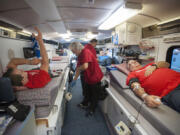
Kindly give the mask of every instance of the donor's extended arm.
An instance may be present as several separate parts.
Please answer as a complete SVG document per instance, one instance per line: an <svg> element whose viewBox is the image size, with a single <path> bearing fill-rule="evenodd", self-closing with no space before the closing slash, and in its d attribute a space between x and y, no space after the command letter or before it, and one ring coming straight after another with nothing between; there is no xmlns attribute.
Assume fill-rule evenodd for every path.
<svg viewBox="0 0 180 135"><path fill-rule="evenodd" d="M36 65L40 63L42 61L39 59L35 58L31 60L26 59L22 58L14 58L12 59L11 59L7 66L7 68L15 68L19 65L25 65L23 64L32 65Z"/></svg>
<svg viewBox="0 0 180 135"><path fill-rule="evenodd" d="M19 65L23 65L25 64L32 65L36 65L40 63L41 63L40 69L44 70L48 72L49 63L48 58L48 57L44 44L42 37L42 33L40 31L36 26L35 29L38 33L38 34L36 37L33 33L33 35L36 39L38 42L40 47L40 51L42 59L42 60L35 58L31 60L26 59L22 58L15 58L11 59L9 63L8 64L7 68L15 68Z"/></svg>
<svg viewBox="0 0 180 135"><path fill-rule="evenodd" d="M145 91L144 88L142 88L139 82L133 82L131 85L131 87L134 93L138 96L143 100L144 100L145 104L150 107L157 107L162 103L157 99L160 99L160 97L152 95L148 95Z"/></svg>
<svg viewBox="0 0 180 135"><path fill-rule="evenodd" d="M33 36L35 37L39 44L40 48L40 53L42 58L41 63L40 69L45 71L48 72L49 64L48 56L46 51L44 43L42 38L42 34L38 28L36 26L35 29L38 33L39 34L37 36L35 36L33 32Z"/></svg>

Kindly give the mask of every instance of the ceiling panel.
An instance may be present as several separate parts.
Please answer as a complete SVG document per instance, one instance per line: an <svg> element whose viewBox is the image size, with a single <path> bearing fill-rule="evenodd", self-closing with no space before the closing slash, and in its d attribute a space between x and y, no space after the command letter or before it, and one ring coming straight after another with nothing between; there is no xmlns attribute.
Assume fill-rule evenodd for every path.
<svg viewBox="0 0 180 135"><path fill-rule="evenodd" d="M52 0L34 0L28 1L30 0L25 0L31 7L39 16L41 18L46 22L50 24L49 25L53 28L54 28L55 31L61 33L66 33L66 29L64 24L62 20L61 21L61 17L58 10L57 10L55 2Z"/></svg>
<svg viewBox="0 0 180 135"><path fill-rule="evenodd" d="M61 20L57 15L59 14L63 21L66 28L75 31L88 31L97 32L97 27L107 18L122 4L124 0L95 0L94 4L92 3L88 3L88 0L46 0L46 2L50 2L55 1L54 6L58 9L55 17L55 14L51 15L50 13L52 8L49 8L48 3L46 6L45 3L41 4L43 0L37 0L39 2L38 6L39 6L36 10L32 8L23 0L0 0L0 19L11 23L12 24L16 24L16 26L20 26L30 30L32 30L33 26L35 25L39 26L44 33L54 33L59 30L60 32L60 24L58 24ZM133 22L141 25L144 27L154 24L160 23L164 21L178 17L180 17L180 0L126 0L124 1L137 2L142 2L143 6L143 9L140 14L128 20L129 22ZM32 2L32 0L25 0L29 2ZM51 17L47 17L47 15L50 16ZM34 7L36 6L31 6Z"/></svg>
<svg viewBox="0 0 180 135"><path fill-rule="evenodd" d="M128 20L128 22L132 22L138 24L143 27L149 26L155 24L159 23L159 21L155 19L145 16L139 15L137 15Z"/></svg>
<svg viewBox="0 0 180 135"><path fill-rule="evenodd" d="M36 26L41 30L41 32L44 34L54 33L55 31L54 30L49 24L45 23L44 24L40 24Z"/></svg>
<svg viewBox="0 0 180 135"><path fill-rule="evenodd" d="M88 23L66 23L67 26L69 30L74 31L86 31L97 32L97 28L92 25Z"/></svg>
<svg viewBox="0 0 180 135"><path fill-rule="evenodd" d="M88 3L88 0L55 0L57 5L57 6L62 7L85 7L100 8L109 10L113 10L120 6L124 0L93 0L95 1L94 4L92 4Z"/></svg>
<svg viewBox="0 0 180 135"><path fill-rule="evenodd" d="M90 27L94 27L94 24L90 22L84 23L86 22L83 23L79 22L75 23L77 22L70 22L66 23L68 27L72 27L70 28L76 27L74 28L79 27L77 28L83 27L87 27L85 28Z"/></svg>
<svg viewBox="0 0 180 135"><path fill-rule="evenodd" d="M148 1L146 0L146 1L143 6L144 6L144 9L142 13L143 13L159 18L160 20L164 20L163 19L166 15L167 17L170 16L174 15L175 16L180 15L180 11L179 13L180 9L179 7L180 5L180 1L178 0L152 0Z"/></svg>
<svg viewBox="0 0 180 135"><path fill-rule="evenodd" d="M78 8L63 8L59 10L61 11L60 12L64 22L65 22L65 24L68 29L73 27L74 26L75 26L74 29L76 28L80 28L80 27L84 26L88 29L91 29L91 27L96 27L101 23L104 18L110 14L107 10L92 9Z"/></svg>
<svg viewBox="0 0 180 135"><path fill-rule="evenodd" d="M48 20L52 21L56 20L60 20L61 18L56 8L56 6L54 2L50 0L25 0L31 7L39 16L40 17L44 19L44 20Z"/></svg>
<svg viewBox="0 0 180 135"><path fill-rule="evenodd" d="M62 8L64 9L60 9L60 12L62 15L63 20L67 22L68 21L73 21L86 22L90 21L92 22L96 22L102 18L102 16L106 15L107 13L108 15L108 11L100 10L96 9L92 9L76 8Z"/></svg>
<svg viewBox="0 0 180 135"><path fill-rule="evenodd" d="M1 17L6 19L7 20L20 25L20 26L25 27L25 28L35 24L38 24L43 23L43 20L40 20L39 16L31 9L20 9L22 10L17 10L11 11L0 13L0 19Z"/></svg>
<svg viewBox="0 0 180 135"><path fill-rule="evenodd" d="M25 0L15 0L17 1L13 0L0 0L0 12L5 11L12 10L16 9L16 10L20 9L29 8L29 6L23 1Z"/></svg>
<svg viewBox="0 0 180 135"><path fill-rule="evenodd" d="M114 10L122 4L123 0L95 0L94 4L90 4L89 5L88 0L75 0L77 1L71 0L56 0L56 3L59 10L59 12L68 30L69 29L73 29L73 30L77 29L78 32L81 27L83 30L86 29L92 31L97 31L97 28Z"/></svg>
<svg viewBox="0 0 180 135"><path fill-rule="evenodd" d="M48 22L48 23L56 32L61 33L66 33L67 30L66 29L63 21L56 21L54 22Z"/></svg>
<svg viewBox="0 0 180 135"><path fill-rule="evenodd" d="M143 14L146 16L140 15L138 15L128 20L129 21L134 22L143 26L144 27L151 25L160 23L164 21L179 17L180 17L180 0L144 0L143 3L143 9L141 13L139 14Z"/></svg>
<svg viewBox="0 0 180 135"><path fill-rule="evenodd" d="M54 29L48 24L47 23L43 23L36 25L32 25L26 28L24 28L30 32L35 32L36 33L35 29L34 31L34 26L38 27L41 31L43 34L43 35L52 34L50 33L55 33Z"/></svg>

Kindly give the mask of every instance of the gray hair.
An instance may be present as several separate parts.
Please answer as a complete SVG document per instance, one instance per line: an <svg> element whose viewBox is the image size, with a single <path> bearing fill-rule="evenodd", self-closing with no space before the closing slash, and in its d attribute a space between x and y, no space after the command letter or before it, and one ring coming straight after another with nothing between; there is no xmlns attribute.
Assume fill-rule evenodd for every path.
<svg viewBox="0 0 180 135"><path fill-rule="evenodd" d="M85 48L84 47L80 42L72 42L69 46L69 48L72 52L72 50L76 50L80 51Z"/></svg>

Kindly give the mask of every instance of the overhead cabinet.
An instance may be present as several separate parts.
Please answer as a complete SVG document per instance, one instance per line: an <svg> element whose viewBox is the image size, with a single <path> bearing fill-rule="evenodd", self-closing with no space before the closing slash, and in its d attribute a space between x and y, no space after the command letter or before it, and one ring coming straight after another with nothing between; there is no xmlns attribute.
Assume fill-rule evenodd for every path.
<svg viewBox="0 0 180 135"><path fill-rule="evenodd" d="M115 33L118 34L118 42L119 44L128 45L138 45L142 38L142 27L140 25L133 23L126 22L126 23L121 24L116 27L115 29Z"/></svg>

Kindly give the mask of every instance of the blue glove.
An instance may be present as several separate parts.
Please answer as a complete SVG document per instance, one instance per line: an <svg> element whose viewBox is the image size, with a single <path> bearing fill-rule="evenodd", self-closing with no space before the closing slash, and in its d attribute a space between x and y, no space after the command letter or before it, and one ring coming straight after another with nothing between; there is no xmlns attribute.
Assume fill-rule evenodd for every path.
<svg viewBox="0 0 180 135"><path fill-rule="evenodd" d="M73 88L76 84L76 80L74 80L69 84L70 88Z"/></svg>
<svg viewBox="0 0 180 135"><path fill-rule="evenodd" d="M33 44L32 42L33 47L32 47L34 50L37 57L40 58L40 48L37 41L33 36L32 38L32 40Z"/></svg>

